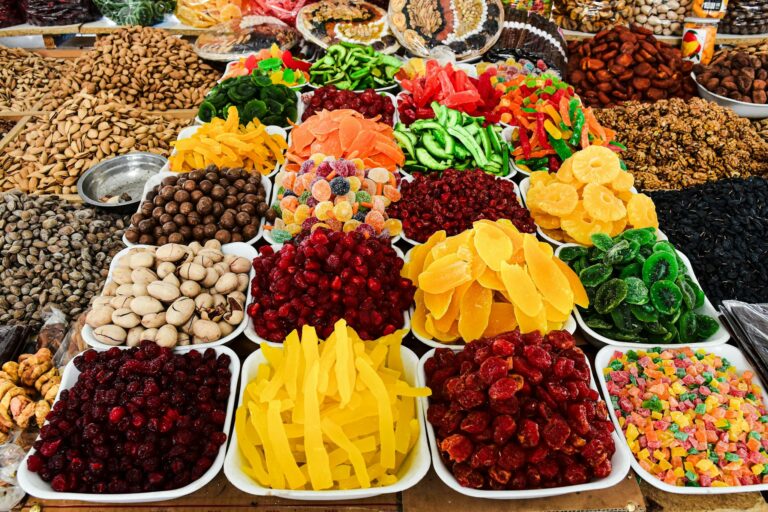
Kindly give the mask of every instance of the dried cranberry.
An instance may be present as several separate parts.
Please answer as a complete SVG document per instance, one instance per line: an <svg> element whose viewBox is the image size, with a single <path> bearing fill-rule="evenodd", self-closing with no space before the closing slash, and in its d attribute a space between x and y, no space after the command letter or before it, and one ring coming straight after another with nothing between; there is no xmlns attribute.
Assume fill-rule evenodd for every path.
<svg viewBox="0 0 768 512"><path fill-rule="evenodd" d="M472 455L474 448L471 440L463 435L459 434L453 434L443 440L440 444L440 449L445 452L451 461L458 462L462 462L468 459Z"/></svg>

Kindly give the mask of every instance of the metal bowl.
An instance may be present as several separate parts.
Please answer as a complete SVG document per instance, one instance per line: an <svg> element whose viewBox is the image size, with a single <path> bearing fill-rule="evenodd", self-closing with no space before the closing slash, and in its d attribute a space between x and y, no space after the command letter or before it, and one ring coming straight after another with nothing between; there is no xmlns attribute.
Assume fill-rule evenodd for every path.
<svg viewBox="0 0 768 512"><path fill-rule="evenodd" d="M142 197L145 183L152 176L160 172L167 162L166 158L152 153L144 152L135 152L101 161L82 175L78 182L78 193L87 204L112 210L118 212L126 212L135 210ZM125 192L132 198L128 201L110 203L99 201L105 196L119 196Z"/></svg>

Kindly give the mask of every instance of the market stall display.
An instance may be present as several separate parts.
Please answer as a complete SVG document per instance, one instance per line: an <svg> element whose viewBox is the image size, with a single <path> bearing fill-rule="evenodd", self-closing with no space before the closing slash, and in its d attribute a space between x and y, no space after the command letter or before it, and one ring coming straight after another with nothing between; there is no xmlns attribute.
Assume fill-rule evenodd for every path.
<svg viewBox="0 0 768 512"><path fill-rule="evenodd" d="M278 19L267 16L245 16L218 25L200 35L194 43L194 48L197 54L206 59L216 61L233 61L237 59L256 54L261 56L263 51L271 55L258 60L272 57L271 52L275 50L280 52L287 51L297 45L300 40L300 36L296 30Z"/></svg>
<svg viewBox="0 0 768 512"><path fill-rule="evenodd" d="M296 27L307 40L312 42L323 48L328 48L341 42L352 43L367 46L384 53L393 53L399 49L396 38L391 34L386 11L378 6L363 0L321 0L307 4L301 8L296 17Z"/></svg>
<svg viewBox="0 0 768 512"><path fill-rule="evenodd" d="M294 88L300 88L308 82L310 63L295 58L289 49L284 50L273 43L269 49L263 49L246 57L242 57L228 64L222 80L239 76L249 75L266 76L275 84L280 84Z"/></svg>
<svg viewBox="0 0 768 512"><path fill-rule="evenodd" d="M32 109L44 95L50 91L53 83L60 75L68 71L69 65L66 61L59 59L45 58L33 52L17 48L8 48L0 46L0 111L27 111Z"/></svg>
<svg viewBox="0 0 768 512"><path fill-rule="evenodd" d="M253 5L253 0L176 0L176 7L175 14L178 19L184 23L191 26L201 28L207 28L239 18L252 13Z"/></svg>

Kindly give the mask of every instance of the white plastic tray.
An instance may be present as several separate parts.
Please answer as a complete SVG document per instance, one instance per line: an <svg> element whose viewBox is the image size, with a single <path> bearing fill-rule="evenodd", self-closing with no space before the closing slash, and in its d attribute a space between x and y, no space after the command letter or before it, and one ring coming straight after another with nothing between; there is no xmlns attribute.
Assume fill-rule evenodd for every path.
<svg viewBox="0 0 768 512"><path fill-rule="evenodd" d="M243 459L238 444L236 431L232 433L232 437L224 464L224 472L227 478L235 487L249 494L261 496L273 496L288 499L314 501L324 500L336 501L367 498L384 494L401 492L414 486L425 476L430 466L430 457L425 430L425 414L422 401L417 400L417 413L420 424L420 433L419 438L401 469L396 483L389 486L364 489L312 491L306 490L273 489L261 486L242 471ZM259 365L266 361L260 349L248 356L242 367L242 382L238 404L242 404L244 390L248 383L255 378ZM416 384L418 357L409 349L401 346L401 354L403 362L405 380L412 386Z"/></svg>
<svg viewBox="0 0 768 512"><path fill-rule="evenodd" d="M303 114L306 110L307 105L311 99L316 91L312 90L305 93L301 94L300 99L301 107L301 111L298 120L296 124L301 124L301 118ZM382 90L379 94L388 98L391 102L394 108L393 119L392 126L395 126L399 121L399 116L398 114L396 97L390 93ZM363 91L353 91L357 94L361 93Z"/></svg>
<svg viewBox="0 0 768 512"><path fill-rule="evenodd" d="M628 473L631 459L626 450L620 448L621 441L615 431L611 433L616 449L611 459L612 469L611 474L607 477L583 484L543 489L515 490L505 490L499 491L474 489L461 486L443 462L439 452L434 427L424 418L434 467L440 479L449 487L457 492L471 497L503 500L544 498L580 492L592 491L612 487L618 484ZM426 361L434 355L435 349L428 351L419 361L417 386L426 386L427 379L424 368ZM598 392L588 358L584 358L590 370L590 388ZM421 397L422 409L427 412L429 405L429 397ZM458 351L462 346L452 347Z"/></svg>
<svg viewBox="0 0 768 512"><path fill-rule="evenodd" d="M160 185L164 178L170 176L179 176L185 173L176 173L165 170L149 178L146 183L142 195L142 199L137 210L140 211L142 205L146 200L147 196L155 186ZM242 242L252 246L262 237L264 232L265 218L262 216L256 236L249 240ZM270 179L262 175L261 178L261 183L265 190L266 196L265 201L269 201L272 195L272 183ZM130 248L137 245L127 240L125 233L122 238L123 243ZM222 246L226 247L227 243Z"/></svg>
<svg viewBox="0 0 768 512"><path fill-rule="evenodd" d="M300 124L301 120L304 110L304 104L302 100L302 94L295 88L288 87L294 90L297 98L297 117L294 122L294 126ZM196 125L200 125L205 124L196 114L195 121L194 119ZM290 125L286 127L281 127L287 132L291 130L293 125L288 124Z"/></svg>
<svg viewBox="0 0 768 512"><path fill-rule="evenodd" d="M628 458L633 470L644 480L649 484L663 491L676 494L693 495L709 495L739 493L762 491L768 491L768 484L724 487L694 487L676 486L665 483L642 468L630 449L611 402L606 383L602 371L607 367L613 355L617 351L624 353L630 350L635 350L642 347L624 344L624 345L606 346L597 353L595 361L603 396L608 398L607 402L609 414L615 428L614 436L618 434L621 442L616 442L617 454L620 450ZM717 346L707 347L706 351L721 357L726 357L740 373L749 370L754 374L752 380L761 390L763 403L768 405L768 396L765 389L756 372L740 350L733 346L724 344ZM679 348L687 345L668 346L669 350Z"/></svg>
<svg viewBox="0 0 768 512"><path fill-rule="evenodd" d="M706 100L714 102L719 105L733 110L737 115L751 119L761 119L768 118L768 104L756 104L739 101L716 94L710 91L698 82L696 76L693 72L691 76L696 84L699 92L700 96Z"/></svg>
<svg viewBox="0 0 768 512"><path fill-rule="evenodd" d="M607 346L625 346L630 345L637 348L651 348L660 346L673 348L682 344L634 343L623 341L614 340L600 334L595 331L588 326L576 307L574 313L577 322L589 342L598 347ZM705 294L704 305L695 311L700 314L705 314L713 318L717 321L719 328L716 332L709 340L701 342L683 344L694 348L710 347L724 344L730 339L730 335L723 325L719 318L719 314ZM678 255L685 264L688 269L687 275L700 287L701 286L693 271L691 263L687 256L681 252L677 251ZM559 256L560 252L566 247L582 247L577 244L564 244L556 249L555 255ZM665 235L664 238L659 237L660 240L666 240ZM660 231L659 235L664 235Z"/></svg>
<svg viewBox="0 0 768 512"><path fill-rule="evenodd" d="M220 446L217 456L212 465L200 478L185 486L177 489L137 493L107 494L96 494L54 491L48 483L42 480L38 474L27 470L27 459L37 451L32 447L19 466L17 476L19 484L24 491L37 498L49 500L72 500L101 503L115 503L122 504L154 502L175 499L189 495L205 486L218 474L224 463L227 444L226 442ZM235 405L235 397L240 369L239 357L229 347L215 347L216 355L227 354L230 358L231 381L226 413L226 419L222 431L229 434ZM67 365L63 373L61 385L55 401L58 402L62 390L73 388L80 374L79 370L75 367L73 358ZM130 347L122 346L119 349L127 349ZM98 347L97 351L104 351Z"/></svg>
<svg viewBox="0 0 768 512"><path fill-rule="evenodd" d="M173 350L180 352L201 348L216 347L225 344L240 335L246 328L249 318L245 312L243 321L228 335L217 341L201 344L192 344L184 346L177 345ZM242 242L227 244L221 247L224 254L232 254L243 257L251 261L258 256L257 250L252 246ZM100 349L109 349L113 345L107 345L96 340L93 334L94 329L90 326L85 324L82 331L82 336L85 342L92 347ZM144 245L134 245L134 246L123 249L114 256L110 265L109 272L105 284L111 280L114 271L117 266L117 261L133 248L152 247ZM255 275L255 270L251 267L249 274L249 284L246 291L246 303L244 309L252 300L250 284ZM124 344L118 347L124 347Z"/></svg>

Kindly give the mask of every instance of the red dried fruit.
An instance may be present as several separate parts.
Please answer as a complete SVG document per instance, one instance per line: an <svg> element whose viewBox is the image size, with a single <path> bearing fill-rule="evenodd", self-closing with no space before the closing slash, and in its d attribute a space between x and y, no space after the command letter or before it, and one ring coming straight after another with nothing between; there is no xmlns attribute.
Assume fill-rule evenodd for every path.
<svg viewBox="0 0 768 512"><path fill-rule="evenodd" d="M532 384L539 384L543 379L543 373L531 365L525 360L521 358L515 358L513 364L513 370L521 375Z"/></svg>
<svg viewBox="0 0 768 512"><path fill-rule="evenodd" d="M446 380L442 387L443 396L450 400L455 400L463 393L464 389L464 379L461 377L455 376L457 377L452 377Z"/></svg>
<svg viewBox="0 0 768 512"><path fill-rule="evenodd" d="M554 460L550 459L546 459L536 464L541 476L543 481L552 481L558 476L560 471L558 465Z"/></svg>
<svg viewBox="0 0 768 512"><path fill-rule="evenodd" d="M444 404L430 404L427 411L427 418L428 422L438 427L442 424L443 419L448 410L448 406Z"/></svg>
<svg viewBox="0 0 768 512"><path fill-rule="evenodd" d="M474 449L472 441L468 438L461 434L454 434L445 438L440 444L440 448L448 457L451 461L459 463L468 459L472 454Z"/></svg>
<svg viewBox="0 0 768 512"><path fill-rule="evenodd" d="M488 392L488 396L493 400L507 400L514 397L517 392L522 388L522 377L518 375L514 375L501 378L491 385Z"/></svg>
<svg viewBox="0 0 768 512"><path fill-rule="evenodd" d="M520 446L515 443L509 443L502 448L498 460L497 465L503 469L513 471L522 468L526 462L526 453Z"/></svg>
<svg viewBox="0 0 768 512"><path fill-rule="evenodd" d="M596 478L604 478L610 475L612 471L612 464L609 458L604 459L599 465L593 468L593 472Z"/></svg>
<svg viewBox="0 0 768 512"><path fill-rule="evenodd" d="M470 466L475 469L493 467L498 458L498 448L494 445L485 445L476 449L471 458L470 462Z"/></svg>
<svg viewBox="0 0 768 512"><path fill-rule="evenodd" d="M527 488L527 484L526 473L520 472L514 475L510 480L507 487L512 490L522 490Z"/></svg>
<svg viewBox="0 0 768 512"><path fill-rule="evenodd" d="M475 390L465 390L458 396L457 401L458 403L463 409L468 410L478 407L482 406L485 402L485 393Z"/></svg>
<svg viewBox="0 0 768 512"><path fill-rule="evenodd" d="M463 431L472 434L478 434L486 429L491 421L491 416L488 412L482 411L471 411L464 419L461 423L460 428Z"/></svg>
<svg viewBox="0 0 768 512"><path fill-rule="evenodd" d="M544 441L552 450L558 450L564 446L572 432L565 420L559 417L552 417L543 429L542 434Z"/></svg>
<svg viewBox="0 0 768 512"><path fill-rule="evenodd" d="M517 436L517 438L521 445L528 448L532 448L538 445L540 440L539 425L530 419L525 419L520 425Z"/></svg>
<svg viewBox="0 0 768 512"><path fill-rule="evenodd" d="M505 400L499 400L491 398L489 401L490 409L495 412L499 414L503 414L516 415L519 411L519 403L516 397L512 397Z"/></svg>
<svg viewBox="0 0 768 512"><path fill-rule="evenodd" d="M514 434L517 428L516 420L512 416L506 415L500 415L493 419L493 439L496 444L501 445L505 445Z"/></svg>
<svg viewBox="0 0 768 512"><path fill-rule="evenodd" d="M485 479L482 474L478 471L465 464L455 464L452 469L454 476L459 484L464 487L480 489L485 485Z"/></svg>
<svg viewBox="0 0 768 512"><path fill-rule="evenodd" d="M507 483L511 477L511 473L497 465L494 465L488 472L491 479L496 482L503 485Z"/></svg>
<svg viewBox="0 0 768 512"><path fill-rule="evenodd" d="M580 454L582 456L589 466L594 467L600 464L603 460L607 459L607 453L602 443L596 439L590 441L581 449Z"/></svg>
<svg viewBox="0 0 768 512"><path fill-rule="evenodd" d="M575 367L575 362L571 359L563 357L558 357L555 361L553 369L553 375L558 379L563 380L571 375Z"/></svg>
<svg viewBox="0 0 768 512"><path fill-rule="evenodd" d="M531 365L538 369L546 371L552 366L552 358L549 352L539 346L526 345L523 349L523 355Z"/></svg>
<svg viewBox="0 0 768 512"><path fill-rule="evenodd" d="M584 483L588 481L588 473L586 467L580 464L574 463L573 465L565 467L563 475L565 482L570 485L576 485Z"/></svg>
<svg viewBox="0 0 768 512"><path fill-rule="evenodd" d="M563 403L567 402L569 398L569 393L567 389L561 385L554 382L547 382L545 385L548 392L551 397L558 402Z"/></svg>
<svg viewBox="0 0 768 512"><path fill-rule="evenodd" d="M496 381L507 375L508 369L507 361L499 357L489 357L480 365L479 374L481 380L489 386Z"/></svg>
<svg viewBox="0 0 768 512"><path fill-rule="evenodd" d="M540 445L531 451L528 456L528 462L532 464L537 464L547 459L550 455L549 449L545 447Z"/></svg>
<svg viewBox="0 0 768 512"><path fill-rule="evenodd" d="M494 355L501 357L507 357L513 355L514 351L514 344L510 341L503 338L499 337L493 340L492 347L492 351Z"/></svg>
<svg viewBox="0 0 768 512"><path fill-rule="evenodd" d="M464 417L463 412L458 409L451 408L443 415L438 425L437 425L441 432L452 433L456 431Z"/></svg>
<svg viewBox="0 0 768 512"><path fill-rule="evenodd" d="M549 332L546 336L546 340L556 348L560 350L565 350L573 348L575 345L575 340L573 336L569 332L564 330L554 331Z"/></svg>
<svg viewBox="0 0 768 512"><path fill-rule="evenodd" d="M533 331L533 332L522 334L522 340L525 346L534 346L542 344L545 339L539 331Z"/></svg>
<svg viewBox="0 0 768 512"><path fill-rule="evenodd" d="M478 347L477 348L474 353L473 358L474 363L480 365L489 357L492 355L491 347L486 344Z"/></svg>
<svg viewBox="0 0 768 512"><path fill-rule="evenodd" d="M541 486L541 475L536 467L532 466L528 466L526 469L526 482L528 488L537 488Z"/></svg>
<svg viewBox="0 0 768 512"><path fill-rule="evenodd" d="M590 426L585 405L580 403L572 403L567 406L567 409L569 424L574 431L583 437L588 434L590 430Z"/></svg>

